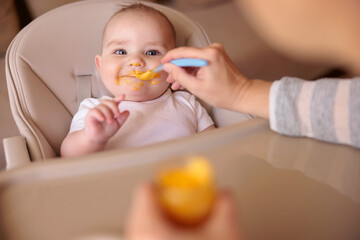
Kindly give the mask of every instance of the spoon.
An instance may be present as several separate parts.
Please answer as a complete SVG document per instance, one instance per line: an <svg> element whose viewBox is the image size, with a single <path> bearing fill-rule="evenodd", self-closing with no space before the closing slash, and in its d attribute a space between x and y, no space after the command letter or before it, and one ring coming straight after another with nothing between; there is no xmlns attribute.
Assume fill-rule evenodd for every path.
<svg viewBox="0 0 360 240"><path fill-rule="evenodd" d="M171 63L178 66L183 67L202 67L207 65L208 63L207 61L202 59L188 58L182 58L178 59L175 59L169 62ZM136 77L141 80L150 80L154 78L157 74L156 73L163 70L163 64L160 65L154 69L149 70L140 74L136 74Z"/></svg>
<svg viewBox="0 0 360 240"><path fill-rule="evenodd" d="M178 59L175 59L169 62L180 67L202 67L207 65L208 63L207 61L202 59L188 58L182 58ZM152 71L155 73L163 70L163 64L161 64Z"/></svg>

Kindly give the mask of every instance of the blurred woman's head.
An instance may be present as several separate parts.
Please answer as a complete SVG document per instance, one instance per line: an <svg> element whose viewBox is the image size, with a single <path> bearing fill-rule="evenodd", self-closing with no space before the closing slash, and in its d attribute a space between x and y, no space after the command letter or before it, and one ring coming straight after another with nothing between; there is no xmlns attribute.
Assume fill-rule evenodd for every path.
<svg viewBox="0 0 360 240"><path fill-rule="evenodd" d="M250 24L257 30L260 36L267 40L270 45L288 55L301 59L316 61L324 61L329 63L343 65L351 68L356 71L357 65L356 63L360 63L360 28L358 25L360 22L360 1L356 0L269 0L265 1L261 0L237 0L243 13L249 20Z"/></svg>

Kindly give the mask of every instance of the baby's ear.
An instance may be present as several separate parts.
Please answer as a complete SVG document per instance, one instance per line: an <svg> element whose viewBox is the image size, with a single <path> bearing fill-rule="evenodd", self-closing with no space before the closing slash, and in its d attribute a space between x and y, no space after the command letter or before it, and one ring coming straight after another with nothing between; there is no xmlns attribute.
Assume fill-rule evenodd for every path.
<svg viewBox="0 0 360 240"><path fill-rule="evenodd" d="M99 72L101 69L101 55L96 55L95 58L95 63Z"/></svg>

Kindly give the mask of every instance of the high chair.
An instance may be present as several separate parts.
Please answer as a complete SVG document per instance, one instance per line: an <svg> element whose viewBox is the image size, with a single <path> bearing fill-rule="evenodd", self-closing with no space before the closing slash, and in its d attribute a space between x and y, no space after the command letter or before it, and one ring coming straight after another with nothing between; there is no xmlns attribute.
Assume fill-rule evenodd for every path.
<svg viewBox="0 0 360 240"><path fill-rule="evenodd" d="M4 140L5 154L8 168L10 168L34 161L40 161L59 156L59 151L62 141L68 132L72 117L76 112L79 104L85 97L99 97L108 93L100 80L94 61L94 56L100 52L102 33L105 24L111 15L120 8L120 4L127 2L122 0L90 0L77 2L55 9L37 18L22 30L14 39L8 49L6 57L6 75L12 113L21 135ZM176 42L177 46L187 46L202 47L208 45L210 41L202 27L183 14L168 7L150 2L143 2L163 12L168 17L175 27L177 37ZM205 106L219 127L232 123L249 119L249 115L234 113L219 109L215 109L211 106Z"/></svg>

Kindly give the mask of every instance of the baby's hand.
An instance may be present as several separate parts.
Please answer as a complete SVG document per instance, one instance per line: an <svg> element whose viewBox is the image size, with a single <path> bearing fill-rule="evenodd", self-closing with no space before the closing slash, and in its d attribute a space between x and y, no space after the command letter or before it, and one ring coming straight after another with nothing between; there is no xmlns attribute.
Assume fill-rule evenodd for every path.
<svg viewBox="0 0 360 240"><path fill-rule="evenodd" d="M124 99L124 94L111 100L105 100L95 107L90 110L89 111L85 119L85 132L90 141L97 144L104 144L117 132L127 119L129 115L129 111L120 112L118 106L120 102Z"/></svg>

